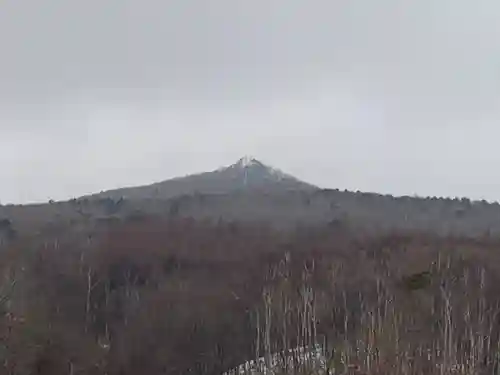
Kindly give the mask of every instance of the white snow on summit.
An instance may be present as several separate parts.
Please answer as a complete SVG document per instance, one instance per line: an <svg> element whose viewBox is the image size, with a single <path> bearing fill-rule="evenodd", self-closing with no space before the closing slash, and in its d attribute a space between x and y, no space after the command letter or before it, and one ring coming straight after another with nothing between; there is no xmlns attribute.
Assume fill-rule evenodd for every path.
<svg viewBox="0 0 500 375"><path fill-rule="evenodd" d="M265 164L253 157L248 155L241 158L235 163L227 167L221 167L216 170L218 171L222 171L230 169L241 169L245 174L245 180L249 169L256 168L269 175L276 180L280 180L287 179L297 180L296 178L276 168L271 167Z"/></svg>
<svg viewBox="0 0 500 375"><path fill-rule="evenodd" d="M243 156L236 164L236 165L244 168L246 167L250 167L251 166L259 163L256 159L250 156Z"/></svg>

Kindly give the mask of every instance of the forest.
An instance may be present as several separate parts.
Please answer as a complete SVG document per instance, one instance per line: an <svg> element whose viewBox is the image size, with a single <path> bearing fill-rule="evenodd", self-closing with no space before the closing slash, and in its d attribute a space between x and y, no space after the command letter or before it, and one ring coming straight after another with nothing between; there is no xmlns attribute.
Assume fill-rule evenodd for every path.
<svg viewBox="0 0 500 375"><path fill-rule="evenodd" d="M471 238L438 235L415 231L383 233L353 231L346 226L300 226L291 231L256 223L218 222L179 218L169 219L151 216L95 225L76 235L65 228L31 235L18 235L3 243L0 255L1 287L0 353L2 373L16 375L102 374L115 375L155 374L221 374L250 359L268 356L288 349L320 343L325 353L327 371L331 373L382 374L496 374L499 353L500 271L500 240L490 235ZM311 369L296 367L293 373L310 373ZM283 373L292 373L290 369L282 368Z"/></svg>

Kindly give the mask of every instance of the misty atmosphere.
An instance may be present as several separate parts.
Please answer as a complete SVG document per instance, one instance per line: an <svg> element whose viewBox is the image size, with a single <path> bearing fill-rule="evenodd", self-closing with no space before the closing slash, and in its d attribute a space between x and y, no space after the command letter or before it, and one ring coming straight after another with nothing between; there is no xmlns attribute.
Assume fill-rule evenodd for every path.
<svg viewBox="0 0 500 375"><path fill-rule="evenodd" d="M500 136L500 5L488 0L467 1L323 0L222 0L22 1L0 0L0 375L355 375L500 375L500 186L498 140Z"/></svg>

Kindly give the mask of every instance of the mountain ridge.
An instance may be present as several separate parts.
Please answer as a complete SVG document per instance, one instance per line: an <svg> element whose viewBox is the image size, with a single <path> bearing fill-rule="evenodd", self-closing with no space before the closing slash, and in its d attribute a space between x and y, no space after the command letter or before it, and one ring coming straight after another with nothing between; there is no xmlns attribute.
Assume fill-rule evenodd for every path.
<svg viewBox="0 0 500 375"><path fill-rule="evenodd" d="M199 193L204 194L225 194L240 191L258 191L271 192L297 190L311 191L320 188L301 180L276 168L270 166L251 156L243 156L233 164L210 171L185 175L145 185L134 186L108 190L98 193L88 195L81 198L144 199L150 198L161 199L169 199L182 195Z"/></svg>
<svg viewBox="0 0 500 375"><path fill-rule="evenodd" d="M314 226L331 225L331 227L368 228L372 231L417 231L435 233L441 235L464 235L469 236L500 235L500 206L499 202L473 201L467 198L448 198L405 196L335 189L323 189L305 182L250 157L242 157L234 164L211 171L180 177L144 186L117 189L73 199L45 204L17 206L0 206L0 218L8 219L16 230L28 232L44 226L71 225L76 227L104 222L125 221L152 216L180 219L261 223L284 228L294 228L298 225Z"/></svg>

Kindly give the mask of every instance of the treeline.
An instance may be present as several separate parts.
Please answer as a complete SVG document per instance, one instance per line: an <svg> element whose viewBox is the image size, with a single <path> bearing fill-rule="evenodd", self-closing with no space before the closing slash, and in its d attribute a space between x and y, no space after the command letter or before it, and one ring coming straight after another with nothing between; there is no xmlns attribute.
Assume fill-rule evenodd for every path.
<svg viewBox="0 0 500 375"><path fill-rule="evenodd" d="M1 284L0 373L20 375L97 374L121 375L154 374L219 374L251 358L318 341L324 342L331 354L330 365L338 369L356 365L359 371L394 373L417 373L440 363L448 369L462 364L468 368L493 370L498 339L498 321L500 262L499 243L490 237L479 239L444 238L421 234L354 235L340 227L306 228L292 232L280 232L263 225L150 218L104 226L84 236L58 240L58 234L18 238L0 253Z"/></svg>
<svg viewBox="0 0 500 375"><path fill-rule="evenodd" d="M425 198L405 196L401 197L369 193L334 190L277 191L251 190L252 189L224 194L206 194L202 192L177 196L170 199L148 198L143 199L103 198L84 198L48 204L21 206L6 205L0 207L0 219L9 220L16 233L33 233L47 226L68 226L76 228L92 224L97 221L126 221L132 218L143 218L153 215L168 219L194 218L198 220L210 220L214 223L220 220L253 223L265 223L276 228L294 229L298 225L321 226L325 225L361 228L374 234L388 233L403 231L415 231L431 233L443 236L456 235L472 237L481 236L500 236L500 206L499 202L473 201L466 198L456 199L429 197Z"/></svg>

